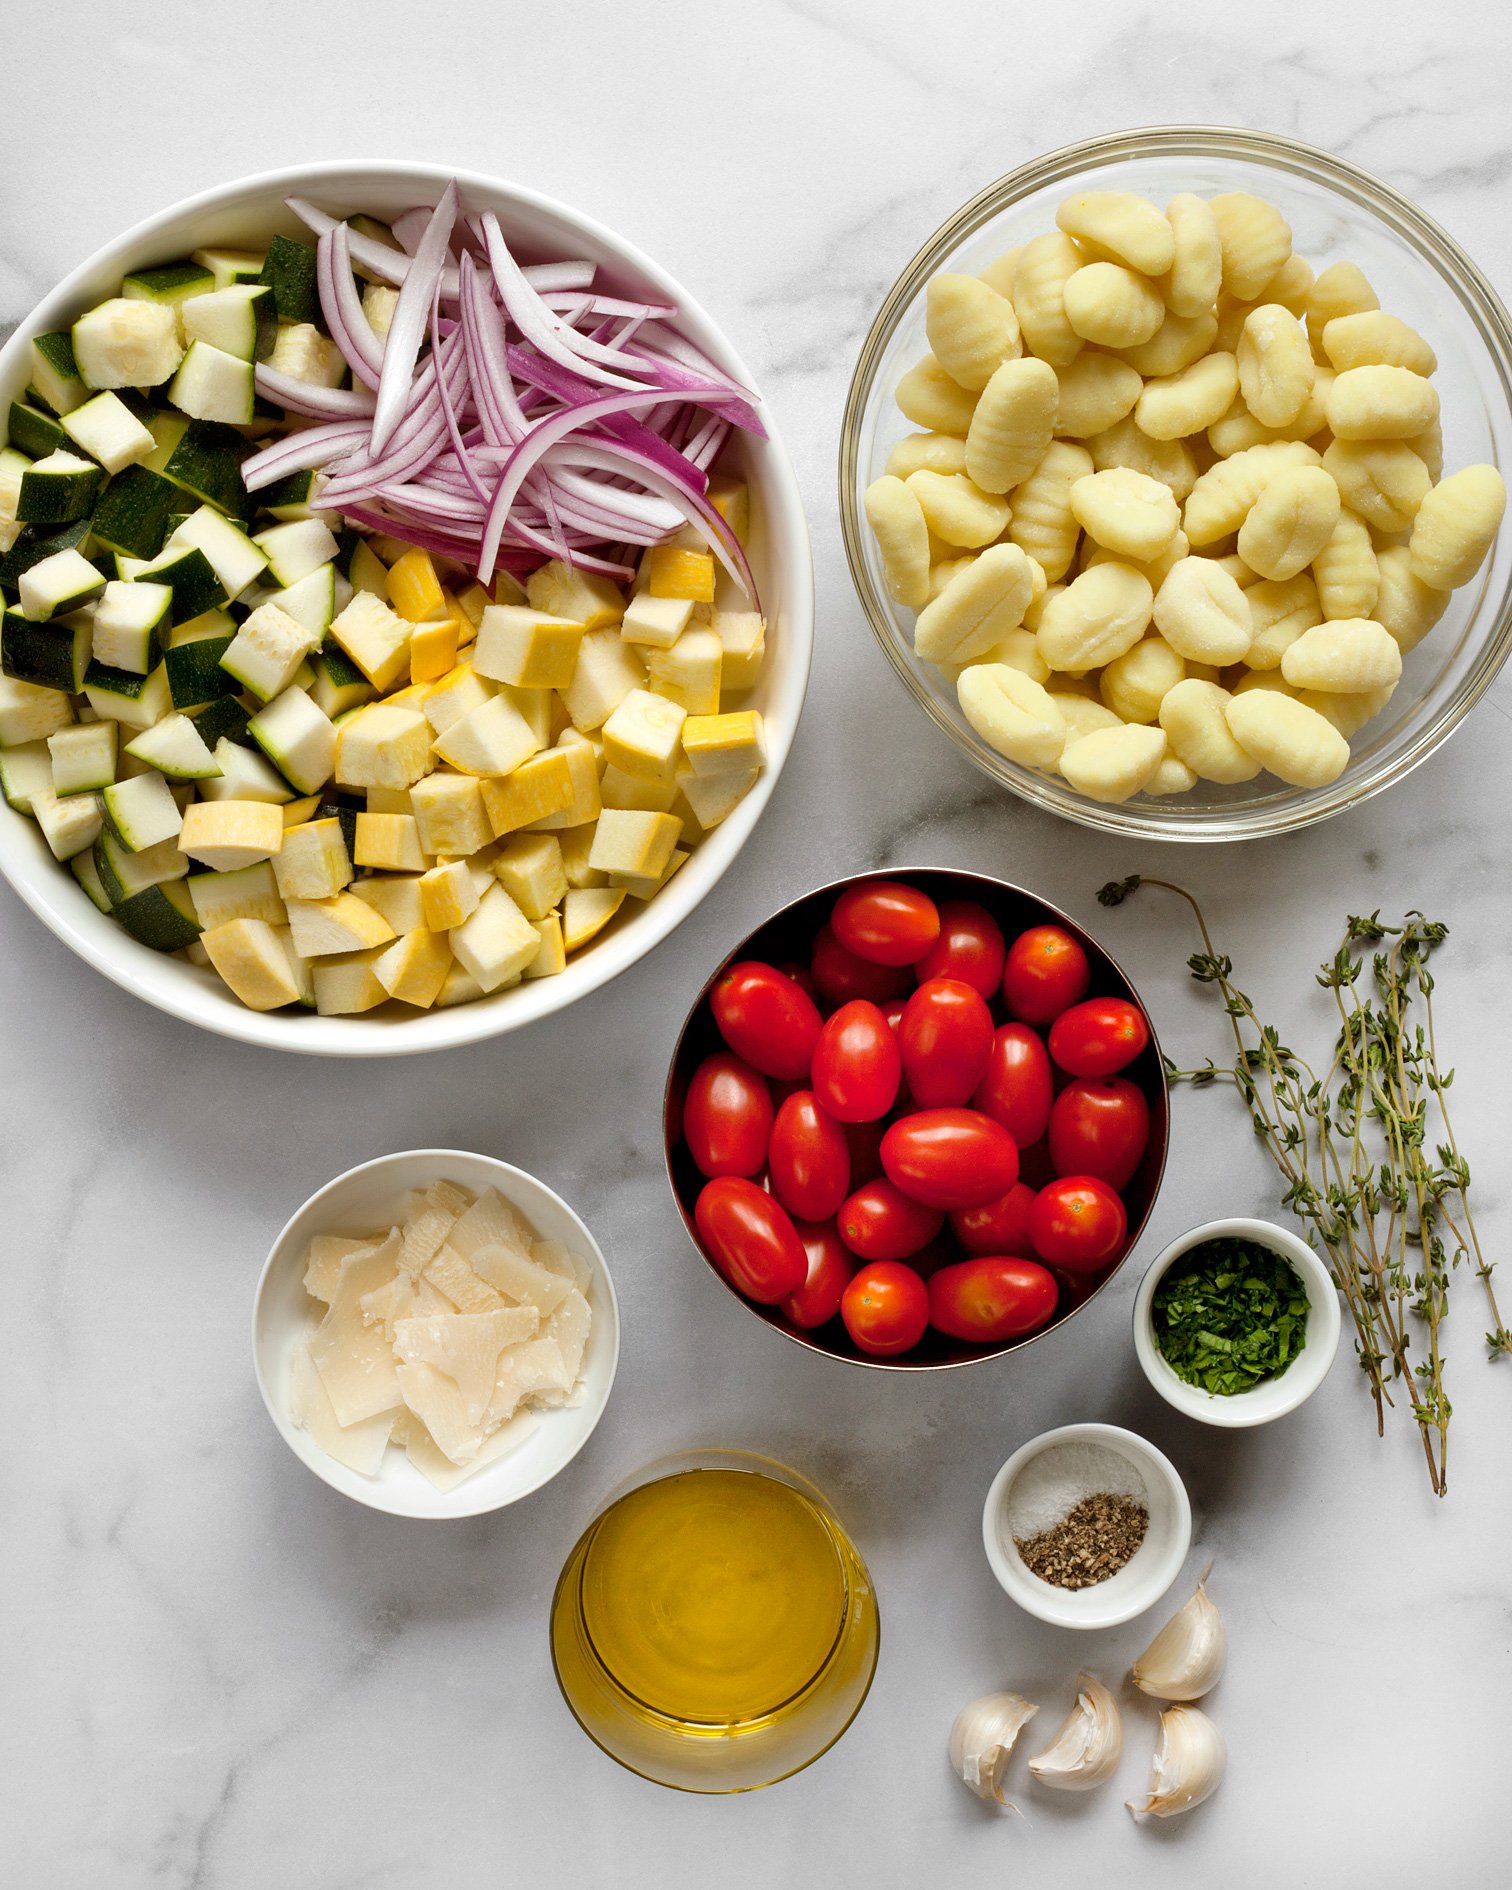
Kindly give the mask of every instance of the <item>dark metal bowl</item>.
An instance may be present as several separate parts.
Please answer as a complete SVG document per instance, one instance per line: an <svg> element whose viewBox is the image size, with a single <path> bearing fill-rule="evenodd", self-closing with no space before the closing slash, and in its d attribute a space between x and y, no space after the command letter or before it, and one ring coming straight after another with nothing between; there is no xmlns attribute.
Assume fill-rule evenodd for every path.
<svg viewBox="0 0 1512 1890"><path fill-rule="evenodd" d="M693 1071L706 1056L725 1046L713 1018L708 998L728 966L749 958L771 963L807 962L814 938L843 890L870 879L904 881L941 903L954 899L972 899L994 915L1009 941L1025 928L1046 922L1061 926L1082 945L1093 971L1088 996L1114 995L1141 1002L1131 982L1099 942L1062 910L1026 890L992 877L952 870L922 869L852 876L818 888L781 909L731 952L705 983L683 1027L673 1053L664 1098L664 1146L668 1178L691 1239L716 1277L747 1311L800 1346L849 1364L889 1370L917 1371L967 1365L1017 1350L1058 1330L1105 1287L1132 1252L1151 1211L1163 1176L1168 1143L1169 1116L1162 1055L1153 1025L1146 1050L1121 1074L1140 1085L1150 1106L1150 1138L1138 1170L1122 1193L1129 1218L1125 1254L1102 1274L1076 1280L1059 1274L1062 1296L1056 1318L1030 1335L995 1344L971 1345L931 1330L907 1356L880 1359L860 1352L838 1318L821 1328L803 1329L785 1318L778 1307L753 1303L737 1292L708 1254L697 1232L693 1209L703 1182L681 1138L682 1099Z"/></svg>

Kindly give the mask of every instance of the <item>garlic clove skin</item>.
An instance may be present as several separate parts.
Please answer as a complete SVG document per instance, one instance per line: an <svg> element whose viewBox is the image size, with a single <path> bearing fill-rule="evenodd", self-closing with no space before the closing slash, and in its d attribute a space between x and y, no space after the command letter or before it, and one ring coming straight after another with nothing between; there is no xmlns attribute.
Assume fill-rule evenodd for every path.
<svg viewBox="0 0 1512 1890"><path fill-rule="evenodd" d="M1226 1662L1227 1636L1223 1616L1205 1591L1206 1570L1193 1596L1176 1612L1134 1663L1130 1674L1134 1684L1151 1697L1178 1702L1194 1701L1206 1695L1221 1677Z"/></svg>
<svg viewBox="0 0 1512 1890"><path fill-rule="evenodd" d="M1095 1677L1084 1672L1078 1676L1078 1699L1049 1746L1029 1761L1030 1772L1039 1783L1058 1790L1086 1791L1106 1782L1116 1770L1124 1747L1121 1717L1115 1698Z"/></svg>
<svg viewBox="0 0 1512 1890"><path fill-rule="evenodd" d="M1015 1742L1023 1725L1040 1709L1014 1692L997 1692L970 1702L957 1716L949 1735L948 1752L951 1766L963 1783L983 1800L1002 1805L1009 1804L1003 1793L1003 1777Z"/></svg>
<svg viewBox="0 0 1512 1890"><path fill-rule="evenodd" d="M1224 1739L1216 1725L1197 1707L1178 1703L1161 1714L1159 1745L1154 1756L1151 1782L1145 1802L1127 1801L1127 1806L1137 1821L1146 1816L1166 1818L1184 1813L1205 1801L1217 1790L1226 1770L1227 1754Z"/></svg>

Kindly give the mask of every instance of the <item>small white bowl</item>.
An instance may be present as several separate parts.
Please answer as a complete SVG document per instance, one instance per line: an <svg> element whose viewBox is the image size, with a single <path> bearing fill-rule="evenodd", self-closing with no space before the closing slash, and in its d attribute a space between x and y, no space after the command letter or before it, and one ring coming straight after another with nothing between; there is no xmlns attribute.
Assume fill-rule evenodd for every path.
<svg viewBox="0 0 1512 1890"><path fill-rule="evenodd" d="M1260 1219L1241 1217L1208 1222L1188 1232L1165 1249L1148 1268L1135 1297L1132 1332L1138 1359L1151 1385L1173 1408L1214 1427L1246 1428L1268 1423L1300 1407L1324 1381L1336 1354L1342 1329L1337 1290L1324 1264L1304 1241L1288 1230ZM1249 1391L1223 1396L1185 1382L1172 1368L1156 1345L1152 1316L1153 1297L1162 1277L1173 1263L1206 1239L1234 1237L1269 1248L1291 1265L1306 1289L1309 1307L1305 1345L1281 1375L1261 1381Z"/></svg>
<svg viewBox="0 0 1512 1890"><path fill-rule="evenodd" d="M510 1164L474 1153L435 1148L390 1154L346 1171L313 1195L283 1227L262 1269L254 1301L253 1344L256 1380L273 1423L293 1453L328 1485L368 1507L395 1515L420 1518L460 1518L498 1510L518 1501L553 1479L585 1446L605 1408L617 1368L620 1334L616 1294L603 1254L579 1216L545 1184ZM479 1192L492 1187L521 1211L543 1237L558 1240L590 1263L592 1324L584 1356L585 1403L541 1412L539 1428L517 1449L448 1492L438 1491L400 1452L390 1448L378 1476L368 1478L331 1458L290 1416L290 1371L295 1348L315 1329L314 1306L303 1286L306 1249L315 1234L362 1234L387 1224L407 1192L445 1178Z"/></svg>
<svg viewBox="0 0 1512 1890"><path fill-rule="evenodd" d="M1127 1429L1102 1423L1080 1423L1057 1428L1033 1438L1008 1459L990 1485L983 1516L983 1539L987 1558L1000 1585L1024 1610L1053 1625L1082 1629L1105 1628L1130 1620L1158 1602L1178 1576L1191 1541L1191 1510L1185 1486L1169 1459L1149 1442ZM1033 1574L1018 1555L1009 1521L1011 1490L1023 1471L1044 1453L1075 1444L1099 1446L1125 1459L1143 1483L1149 1521L1143 1543L1122 1569L1098 1585L1078 1590L1061 1589Z"/></svg>

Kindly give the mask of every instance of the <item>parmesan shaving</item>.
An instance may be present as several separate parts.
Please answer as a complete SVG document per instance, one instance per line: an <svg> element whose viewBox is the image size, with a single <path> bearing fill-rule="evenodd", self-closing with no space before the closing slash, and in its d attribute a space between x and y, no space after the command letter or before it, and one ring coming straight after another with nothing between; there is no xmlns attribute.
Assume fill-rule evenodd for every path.
<svg viewBox="0 0 1512 1890"><path fill-rule="evenodd" d="M362 1315L361 1299L393 1278L401 1237L395 1228L379 1246L366 1248L344 1259L328 1310L310 1341L309 1350L340 1424L349 1425L393 1407L399 1400L392 1350L381 1329L368 1327Z"/></svg>
<svg viewBox="0 0 1512 1890"><path fill-rule="evenodd" d="M318 1445L331 1457L362 1475L376 1476L388 1445L398 1412L394 1407L346 1426L341 1424L306 1345L301 1345L292 1357L290 1408L294 1424L308 1430Z"/></svg>
<svg viewBox="0 0 1512 1890"><path fill-rule="evenodd" d="M314 1237L309 1248L304 1283L306 1291L310 1296L328 1304L333 1296L339 1275L341 1262L355 1253L371 1249L377 1242L326 1235Z"/></svg>
<svg viewBox="0 0 1512 1890"><path fill-rule="evenodd" d="M523 1254L502 1246L490 1245L478 1249L472 1260L473 1271L504 1298L513 1302L535 1306L543 1319L551 1315L573 1288L569 1280L538 1265Z"/></svg>
<svg viewBox="0 0 1512 1890"><path fill-rule="evenodd" d="M518 1306L482 1313L399 1320L394 1327L394 1348L406 1363L428 1363L452 1379L462 1397L469 1424L480 1424L494 1392L500 1354L504 1347L532 1337L541 1317L533 1306Z"/></svg>
<svg viewBox="0 0 1512 1890"><path fill-rule="evenodd" d="M449 1299L459 1312L472 1313L492 1310L502 1303L501 1295L481 1280L456 1250L447 1244L426 1267L425 1278Z"/></svg>

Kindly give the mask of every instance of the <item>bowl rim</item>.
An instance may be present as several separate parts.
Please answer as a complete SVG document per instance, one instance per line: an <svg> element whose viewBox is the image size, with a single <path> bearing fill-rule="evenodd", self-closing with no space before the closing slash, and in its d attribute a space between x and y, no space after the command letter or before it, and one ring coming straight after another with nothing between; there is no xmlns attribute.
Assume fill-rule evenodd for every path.
<svg viewBox="0 0 1512 1890"><path fill-rule="evenodd" d="M291 1454L308 1470L341 1496L375 1512L426 1522L449 1522L508 1509L556 1479L582 1451L601 1421L614 1389L621 1349L622 1322L614 1279L599 1243L575 1208L539 1177L500 1158L469 1149L413 1148L393 1151L354 1165L327 1181L294 1210L275 1237L262 1264L251 1299L251 1336L254 1376L268 1417ZM608 1374L603 1393L568 1455L550 1471L499 1501L479 1500L477 1485L464 1481L451 1492L437 1492L438 1497L462 1499L441 1513L376 1499L382 1482L373 1478L373 1495L345 1487L331 1472L346 1468L316 1449L307 1456L291 1437L291 1423L274 1398L264 1368L260 1330L261 1314L294 1227L310 1212L352 1180L409 1159L433 1164L440 1176L449 1162L481 1163L501 1177L500 1193L510 1200L505 1183L519 1180L547 1196L576 1227L594 1273L594 1286L603 1293L611 1342Z"/></svg>
<svg viewBox="0 0 1512 1890"><path fill-rule="evenodd" d="M1132 1329L1135 1351L1147 1381L1171 1407L1215 1429L1248 1429L1270 1423L1301 1407L1325 1381L1337 1354L1342 1327L1338 1293L1327 1267L1307 1243L1291 1230L1259 1217L1233 1216L1202 1223L1173 1240L1148 1266L1138 1288L1132 1310ZM1307 1292L1309 1312L1307 1342L1279 1378L1265 1380L1245 1392L1223 1397L1183 1381L1160 1353L1154 1337L1152 1302L1157 1286L1171 1266L1203 1241L1226 1237L1245 1239L1273 1250L1297 1272Z"/></svg>
<svg viewBox="0 0 1512 1890"><path fill-rule="evenodd" d="M741 960L755 935L782 920L810 900L837 894L868 879L904 879L925 875L969 881L989 892L1023 897L1042 909L1047 919L1066 927L1079 943L1089 941L1140 1004L1150 1032L1149 1045L1159 1066L1166 1064L1153 1019L1119 960L1082 923L1030 888L970 869L900 865L854 873L814 887L786 901L745 934L709 974L681 1023L668 1064L662 1099L662 1143L664 1175L685 1229L700 1258L730 1296L765 1327L810 1352L840 1364L882 1371L919 1373L967 1368L1002 1358L1060 1330L1102 1294L1127 1263L1148 1224L1165 1177L1170 1148L1169 1090L1159 1092L1165 1128L1146 1211L1131 1229L1123 1256L1094 1289L1056 1320L1026 1335L957 1358L920 1360L838 1352L814 1336L824 1328L792 1330L768 1316L771 1309L748 1299L725 1277L706 1250L678 1188L672 1162L674 1143L671 1126L673 1092L685 1041L718 980L731 965Z"/></svg>
<svg viewBox="0 0 1512 1890"><path fill-rule="evenodd" d="M1168 1456L1152 1442L1129 1428L1100 1421L1070 1423L1038 1434L1019 1447L998 1470L989 1487L982 1514L982 1544L993 1575L1008 1596L1033 1616L1056 1626L1090 1630L1120 1625L1148 1611L1167 1594L1176 1580L1191 1546L1192 1520L1190 1499L1185 1483ZM1016 1558L1004 1554L997 1527L1010 1487L1027 1464L1048 1449L1075 1442L1098 1443L1155 1470L1173 1500L1174 1518L1169 1538L1154 1562L1151 1583L1159 1582L1148 1598L1129 1605L1094 1607L1100 1585L1080 1590L1061 1590L1030 1575Z"/></svg>
<svg viewBox="0 0 1512 1890"><path fill-rule="evenodd" d="M1375 763L1284 808L1228 807L1210 823L1163 819L1155 806L1097 803L966 743L957 722L915 676L867 570L858 492L859 462L856 445L882 356L897 325L949 252L1031 189L1067 180L1095 165L1126 159L1187 154L1260 162L1277 171L1316 176L1381 221L1409 232L1457 277L1462 299L1500 376L1502 395L1512 411L1512 317L1487 276L1452 236L1419 206L1369 170L1317 146L1274 132L1206 123L1165 123L1125 128L1054 148L990 182L936 228L901 270L865 334L848 389L839 435L838 488L842 536L852 584L874 635L912 699L981 773L1031 805L1097 831L1143 841L1212 844L1269 837L1298 830L1352 809L1405 778L1459 728L1512 656L1512 584L1505 590L1469 673L1399 757Z"/></svg>
<svg viewBox="0 0 1512 1890"><path fill-rule="evenodd" d="M781 688L763 708L768 761L742 803L698 848L682 873L628 923L600 943L602 965L586 954L558 978L536 980L471 1004L375 1021L364 1016L319 1018L303 1009L258 1013L184 980L163 981L157 955L124 933L104 950L86 930L88 903L63 862L34 855L14 809L0 809L0 873L28 909L86 965L165 1014L228 1039L296 1054L339 1057L419 1055L486 1041L551 1016L598 991L663 943L717 886L754 830L776 787L797 735L812 665L814 630L812 542L795 467L766 399L762 400L768 440L757 442L772 564L782 572L781 639L787 661ZM701 301L653 257L595 217L543 192L491 174L416 159L321 160L264 170L209 186L153 212L91 251L33 306L0 349L0 388L15 374L33 335L57 324L100 272L131 267L131 257L176 223L295 195L338 194L343 185L437 194L447 183L564 223L615 258L615 265L676 299L721 362L747 386L757 385L738 349ZM563 978L574 980L571 990L556 991Z"/></svg>

